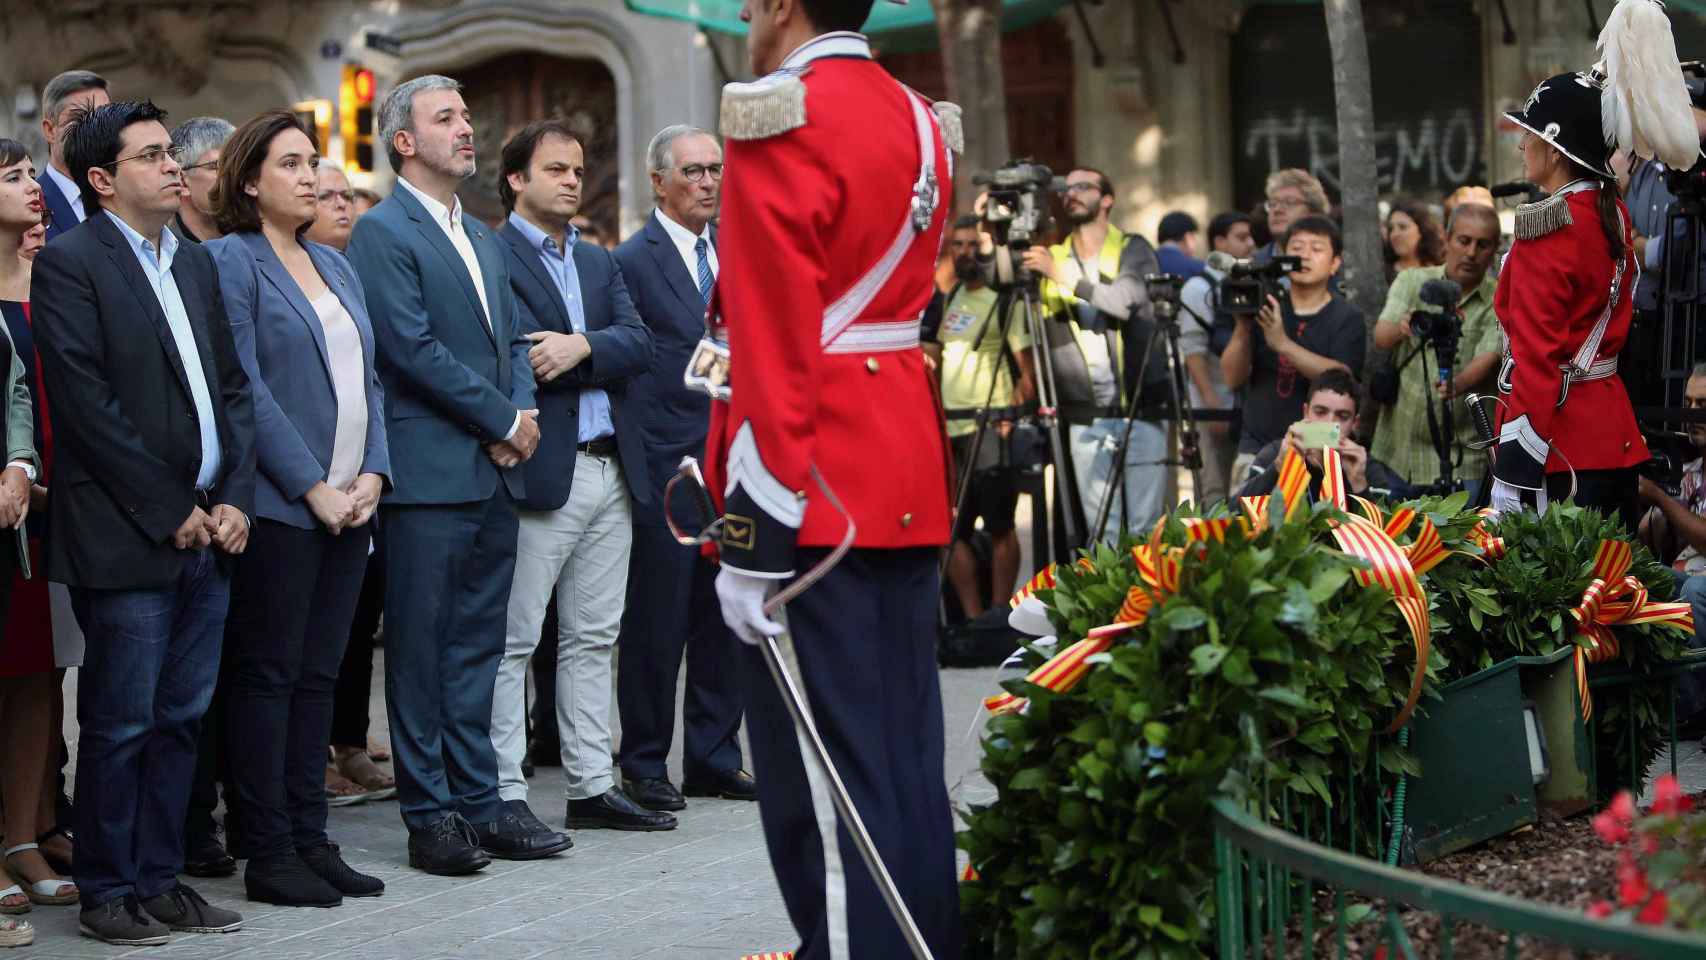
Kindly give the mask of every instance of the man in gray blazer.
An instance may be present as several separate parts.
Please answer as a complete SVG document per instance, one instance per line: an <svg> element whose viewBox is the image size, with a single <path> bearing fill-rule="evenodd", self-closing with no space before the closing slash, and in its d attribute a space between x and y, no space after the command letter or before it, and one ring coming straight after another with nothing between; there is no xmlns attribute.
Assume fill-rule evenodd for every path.
<svg viewBox="0 0 1706 960"><path fill-rule="evenodd" d="M463 212L454 190L475 171L474 130L456 80L424 75L391 90L379 110L381 139L399 176L394 192L357 223L347 253L365 288L383 385L394 490L381 509L387 540L386 652L387 696L402 813L410 832L410 864L428 872L454 876L483 869L490 855L511 857L525 832L499 802L495 753L487 733L515 558L522 480L513 468L532 455L539 441L532 373L503 254L490 232Z"/></svg>

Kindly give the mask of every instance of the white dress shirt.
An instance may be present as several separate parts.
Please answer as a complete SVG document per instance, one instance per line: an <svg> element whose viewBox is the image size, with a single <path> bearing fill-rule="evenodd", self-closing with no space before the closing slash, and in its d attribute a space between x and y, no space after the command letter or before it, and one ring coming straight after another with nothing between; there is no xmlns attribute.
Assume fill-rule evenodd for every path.
<svg viewBox="0 0 1706 960"><path fill-rule="evenodd" d="M482 270L465 228L459 198L453 195L452 204L449 208L410 183L406 178L399 176L396 183L406 189L421 203L435 223L442 229L463 261L476 290L481 308L481 318L490 331L494 331ZM518 431L522 415L518 411L515 421L504 440L511 440Z"/></svg>
<svg viewBox="0 0 1706 960"><path fill-rule="evenodd" d="M346 491L359 474L364 459L368 416L366 394L364 349L359 330L337 296L329 290L310 303L319 318L325 338L327 355L330 363L337 410L333 450L326 483L337 489Z"/></svg>
<svg viewBox="0 0 1706 960"><path fill-rule="evenodd" d="M707 241L707 256L714 280L720 271L720 264L714 244L710 242L709 226L702 228L701 234L695 234L666 214L661 207L654 210L654 214L676 247L686 268L688 277L697 286L698 264L695 248L698 240L702 237Z"/></svg>
<svg viewBox="0 0 1706 960"><path fill-rule="evenodd" d="M76 214L79 223L83 222L87 217L81 192L73 180L58 171L50 162L45 168L45 172L65 197Z"/></svg>

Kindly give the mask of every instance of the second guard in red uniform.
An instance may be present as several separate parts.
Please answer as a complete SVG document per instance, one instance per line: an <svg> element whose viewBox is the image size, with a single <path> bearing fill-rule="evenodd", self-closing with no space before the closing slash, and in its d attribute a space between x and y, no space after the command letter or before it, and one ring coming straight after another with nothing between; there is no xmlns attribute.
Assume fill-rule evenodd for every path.
<svg viewBox="0 0 1706 960"><path fill-rule="evenodd" d="M1647 157L1655 153L1672 168L1688 168L1699 151L1687 92L1662 4L1649 0L1620 0L1598 40L1604 60L1592 70L1550 77L1535 89L1521 111L1504 115L1523 130L1522 147L1524 175L1551 196L1518 209L1514 243L1500 275L1494 306L1509 344L1499 380L1501 402L1491 498L1494 509L1544 508L1548 500L1572 496L1578 504L1621 515L1632 530L1636 514L1636 466L1649 457L1618 370L1618 356L1628 333L1638 272L1628 212L1619 198L1609 159L1615 145Z"/></svg>
<svg viewBox="0 0 1706 960"><path fill-rule="evenodd" d="M726 334L729 391L712 408L706 476L724 506L717 591L729 627L750 645L775 636L848 792L934 957L958 957L960 939L951 814L945 782L942 704L934 655L939 553L951 531L946 441L919 343L919 319L928 302L950 202L950 144L957 135L957 114L906 89L873 60L860 28L873 0L746 0L750 57L760 80L725 90L721 117L727 148L719 251L723 265L710 308L711 335ZM905 957L911 952L833 807L823 771L812 761L757 648L747 647L744 693L767 846L805 959ZM773 619L762 606L779 588L801 576L817 580ZM853 549L825 573L825 558L850 535Z"/></svg>

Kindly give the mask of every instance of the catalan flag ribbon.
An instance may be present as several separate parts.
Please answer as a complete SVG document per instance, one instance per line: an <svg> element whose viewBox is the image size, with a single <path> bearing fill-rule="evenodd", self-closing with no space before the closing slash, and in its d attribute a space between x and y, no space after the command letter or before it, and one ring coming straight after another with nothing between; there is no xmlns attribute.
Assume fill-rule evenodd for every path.
<svg viewBox="0 0 1706 960"><path fill-rule="evenodd" d="M1619 625L1654 624L1692 633L1694 628L1691 606L1685 602L1652 602L1645 584L1627 572L1632 564L1633 545L1621 540L1602 540L1596 550L1591 582L1584 591L1581 602L1569 612L1578 625L1578 637L1574 654L1575 678L1584 721L1592 717L1592 706L1587 677L1587 665L1609 661L1620 654L1620 643L1611 627Z"/></svg>

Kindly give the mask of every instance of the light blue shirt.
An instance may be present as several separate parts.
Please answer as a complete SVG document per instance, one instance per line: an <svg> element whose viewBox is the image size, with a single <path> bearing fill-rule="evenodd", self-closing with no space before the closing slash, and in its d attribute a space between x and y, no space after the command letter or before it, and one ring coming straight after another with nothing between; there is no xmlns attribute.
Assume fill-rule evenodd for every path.
<svg viewBox="0 0 1706 960"><path fill-rule="evenodd" d="M509 219L537 252L547 275L551 277L566 308L574 332L584 334L586 330L585 312L580 283L570 252L578 239L578 229L570 225L566 236L567 248L560 248L552 237L513 211ZM601 388L585 387L579 393L578 433L577 442L582 443L614 435L614 430L608 393Z"/></svg>
<svg viewBox="0 0 1706 960"><path fill-rule="evenodd" d="M200 432L202 456L195 487L204 490L210 488L219 476L222 454L210 392L189 318L171 269L179 241L169 230L162 230L158 251L154 242L146 239L118 216L105 211L126 239L149 281L166 319L188 380Z"/></svg>

